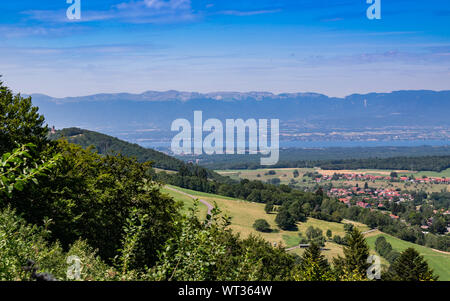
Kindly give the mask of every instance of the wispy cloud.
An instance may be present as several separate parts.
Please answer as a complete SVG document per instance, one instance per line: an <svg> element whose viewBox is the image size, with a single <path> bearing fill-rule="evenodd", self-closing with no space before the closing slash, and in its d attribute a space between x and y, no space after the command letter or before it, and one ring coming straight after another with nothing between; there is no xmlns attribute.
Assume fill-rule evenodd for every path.
<svg viewBox="0 0 450 301"><path fill-rule="evenodd" d="M31 10L21 12L30 19L45 22L59 23L80 22L91 22L109 20L116 20L129 23L177 23L196 20L200 15L192 10L191 0L170 0L166 1L160 0L143 0L139 1L124 2L112 6L106 10L82 10L82 16L80 20L67 20L65 10Z"/></svg>
<svg viewBox="0 0 450 301"><path fill-rule="evenodd" d="M229 15L236 16L251 16L255 15L268 14L277 13L283 11L280 9L273 9L269 10L260 10L244 11L232 10L218 11L217 14Z"/></svg>
<svg viewBox="0 0 450 301"><path fill-rule="evenodd" d="M390 50L390 51L371 53L361 53L350 55L322 56L311 56L298 60L302 63L308 66L331 65L342 65L344 66L370 64L389 63L396 63L408 65L440 64L445 63L450 63L450 57L447 56L447 52L403 52L395 50Z"/></svg>

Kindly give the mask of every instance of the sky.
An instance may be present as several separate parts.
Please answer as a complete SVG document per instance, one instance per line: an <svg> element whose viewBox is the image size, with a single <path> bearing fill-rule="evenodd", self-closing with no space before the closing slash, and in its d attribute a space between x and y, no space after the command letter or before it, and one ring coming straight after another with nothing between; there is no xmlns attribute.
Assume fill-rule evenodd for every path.
<svg viewBox="0 0 450 301"><path fill-rule="evenodd" d="M81 0L81 20L68 20L66 12L70 5L66 0L24 0L16 1L0 0L0 72L3 81L17 93L39 93L60 97L122 92L139 93L150 90L161 91L172 90L204 92L220 91L313 92L340 97L355 93L382 92L423 89L438 90L450 90L450 0L413 1L409 0L381 0L381 19L369 19L366 12L372 0L120 0Z"/></svg>

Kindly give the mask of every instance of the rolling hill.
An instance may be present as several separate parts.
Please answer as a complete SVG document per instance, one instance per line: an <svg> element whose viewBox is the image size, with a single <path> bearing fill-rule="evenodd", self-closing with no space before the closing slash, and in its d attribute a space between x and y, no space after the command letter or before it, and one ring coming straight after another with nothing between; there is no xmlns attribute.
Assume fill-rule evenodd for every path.
<svg viewBox="0 0 450 301"><path fill-rule="evenodd" d="M144 148L136 144L129 143L120 139L100 133L92 131L76 128L68 128L60 130L53 134L49 134L50 139L55 140L63 137L67 138L69 142L77 144L85 148L93 145L99 154L105 154L120 153L126 156L135 157L140 162L145 162L150 161L154 162L153 167L169 170L178 170L186 164L182 161L165 154L152 149Z"/></svg>

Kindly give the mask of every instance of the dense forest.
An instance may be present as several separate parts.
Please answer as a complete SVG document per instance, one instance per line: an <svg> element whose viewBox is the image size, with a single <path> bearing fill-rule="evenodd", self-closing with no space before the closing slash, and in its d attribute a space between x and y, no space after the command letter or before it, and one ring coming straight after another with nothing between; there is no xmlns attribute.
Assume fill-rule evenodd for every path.
<svg viewBox="0 0 450 301"><path fill-rule="evenodd" d="M151 163L152 167L172 171L188 170L195 174L205 174L208 178L222 181L228 181L229 179L218 174L213 171L204 168L190 163L185 162L155 150L141 147L137 144L133 144L105 134L78 128L65 128L67 129L58 130L53 134L49 132L48 136L50 140L55 141L62 139L66 139L71 143L79 145L84 149L93 148L98 154L105 155L111 155L120 154L130 158L134 158L141 163Z"/></svg>
<svg viewBox="0 0 450 301"><path fill-rule="evenodd" d="M253 236L243 239L228 229L230 221L222 216L216 207L204 222L198 219L196 205L188 215L180 213L181 204L161 192L161 181L149 162L140 162L123 154L99 154L89 148L85 149L64 139L53 141L49 140L44 118L32 104L31 99L16 95L0 81L0 280L163 280L173 281L226 280L242 281L253 280L338 281L367 280L369 248L362 234L356 229L348 229L345 239L344 254L329 262L322 255L319 247L313 242L301 257L288 254L281 246L275 247L261 238ZM258 198L258 193L270 192L272 201L283 206L292 202L286 210L290 215L303 213L320 218L335 218L338 204L325 196L320 190L313 193L302 193L283 186L261 186L258 182L222 183L208 178L207 170L182 165L175 175L161 173L167 179L185 181L185 185L204 185L202 189L234 194L241 188L240 194ZM412 249L406 249L383 275L383 280L437 280L422 257ZM72 260L82 263L82 269L75 272L67 269Z"/></svg>
<svg viewBox="0 0 450 301"><path fill-rule="evenodd" d="M280 148L280 161L272 167L277 168L286 168L321 167L325 169L368 168L398 169L431 170L440 171L446 168L450 159L450 146L424 146L406 147L382 146L380 147L340 147L318 148ZM260 163L260 155L246 155L229 154L225 155L180 156L178 158L186 161L199 159L202 166L212 169L250 169L265 168Z"/></svg>
<svg viewBox="0 0 450 301"><path fill-rule="evenodd" d="M320 163L319 166L323 169L391 169L404 170L427 171L434 171L438 172L450 168L450 156L425 156L421 157L404 157L382 158L359 159L345 160L336 160Z"/></svg>
<svg viewBox="0 0 450 301"><path fill-rule="evenodd" d="M323 169L333 170L356 169L394 169L403 170L426 171L434 171L438 172L450 168L450 155L444 156L431 156L409 157L404 156L400 157L381 158L347 159L319 160L308 161L306 160L298 160L286 161L280 160L278 163L271 166L273 168L304 168L319 167ZM235 156L230 156L225 162L220 159L217 162L210 159L207 163L200 160L201 164L209 168L220 169L251 169L266 168L257 162L242 160Z"/></svg>
<svg viewBox="0 0 450 301"><path fill-rule="evenodd" d="M49 138L52 140L57 140L61 138L67 138L69 142L77 144L85 148L93 146L99 154L109 154L120 153L125 156L136 158L138 162L153 162L153 167L177 171L184 165L184 162L160 152L150 149L144 148L136 144L129 143L111 136L92 131L76 128L65 128L67 129L58 130L53 134L49 134Z"/></svg>

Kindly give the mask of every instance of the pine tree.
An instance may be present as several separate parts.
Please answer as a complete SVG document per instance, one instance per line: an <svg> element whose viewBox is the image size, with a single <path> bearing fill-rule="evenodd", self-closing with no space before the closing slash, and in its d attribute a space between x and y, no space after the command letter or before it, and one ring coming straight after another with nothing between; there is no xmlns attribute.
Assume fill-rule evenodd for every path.
<svg viewBox="0 0 450 301"><path fill-rule="evenodd" d="M409 248L404 251L401 254L394 262L391 266L389 270L388 276L388 280L401 281L436 281L439 277L433 275L433 270L429 268L428 264L420 254L413 248Z"/></svg>
<svg viewBox="0 0 450 301"><path fill-rule="evenodd" d="M331 268L326 258L321 253L320 247L316 243L312 242L308 248L305 251L301 258L301 262L298 268L294 272L293 278L297 281L329 281L334 279Z"/></svg>
<svg viewBox="0 0 450 301"><path fill-rule="evenodd" d="M343 251L344 253L344 258L339 256L333 261L339 274L343 275L347 275L354 274L359 278L366 278L367 269L371 266L367 261L369 254L369 248L362 233L355 227L351 232L349 232L346 238L347 244Z"/></svg>

